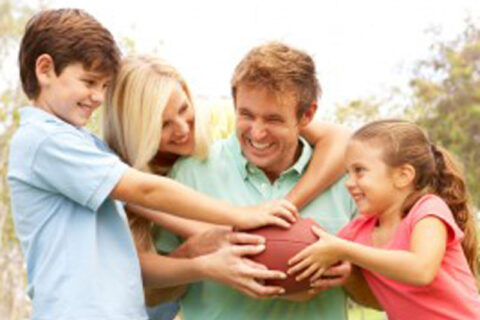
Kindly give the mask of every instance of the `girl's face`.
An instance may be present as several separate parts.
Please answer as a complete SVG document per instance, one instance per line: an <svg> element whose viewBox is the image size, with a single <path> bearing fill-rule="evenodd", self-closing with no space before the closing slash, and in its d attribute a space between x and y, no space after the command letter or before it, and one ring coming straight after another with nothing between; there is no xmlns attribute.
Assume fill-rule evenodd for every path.
<svg viewBox="0 0 480 320"><path fill-rule="evenodd" d="M361 213L376 214L381 214L394 208L395 200L398 195L398 191L395 187L393 173L393 169L385 164L382 157L382 148L369 143L356 140L352 140L349 144L346 153L346 164L349 177L345 184Z"/></svg>
<svg viewBox="0 0 480 320"><path fill-rule="evenodd" d="M192 154L195 146L194 127L194 120L195 116L193 107L188 100L186 94L180 86L175 86L166 107L163 112L162 133L159 149L159 152L173 154L183 156L187 156Z"/></svg>

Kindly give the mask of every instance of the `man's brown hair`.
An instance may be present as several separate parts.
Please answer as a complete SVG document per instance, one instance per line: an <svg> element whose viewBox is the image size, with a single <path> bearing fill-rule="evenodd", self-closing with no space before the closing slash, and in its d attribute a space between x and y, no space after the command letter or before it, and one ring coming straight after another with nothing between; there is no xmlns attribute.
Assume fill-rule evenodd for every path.
<svg viewBox="0 0 480 320"><path fill-rule="evenodd" d="M276 95L277 99L281 99L285 97L285 93L292 92L296 98L297 108L297 117L300 118L309 107L318 99L321 94L321 88L316 76L315 64L312 58L306 53L279 42L271 42L266 44L253 48L241 61L237 66L231 81L232 96L235 102L237 90L239 86L245 86L253 88L263 88Z"/></svg>
<svg viewBox="0 0 480 320"><path fill-rule="evenodd" d="M80 9L57 9L42 11L32 17L27 23L20 47L19 58L20 74L23 90L30 99L36 99L41 91L35 74L36 60L41 54L48 54L53 58L55 74L60 75L64 68L72 63L81 63L86 69L111 75L115 75L118 70L120 61L120 52L111 33L105 28L91 15Z"/></svg>

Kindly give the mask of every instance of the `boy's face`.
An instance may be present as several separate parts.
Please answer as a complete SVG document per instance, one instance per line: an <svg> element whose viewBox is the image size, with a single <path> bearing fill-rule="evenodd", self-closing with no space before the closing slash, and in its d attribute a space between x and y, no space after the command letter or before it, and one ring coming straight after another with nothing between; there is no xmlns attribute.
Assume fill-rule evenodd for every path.
<svg viewBox="0 0 480 320"><path fill-rule="evenodd" d="M104 74L92 71L86 70L81 63L72 63L64 68L62 72L57 76L52 68L41 75L42 79L39 81L41 88L39 96L35 101L35 104L46 111L77 127L83 127L89 119L95 109L97 109L103 102L106 89L110 81L110 77Z"/></svg>

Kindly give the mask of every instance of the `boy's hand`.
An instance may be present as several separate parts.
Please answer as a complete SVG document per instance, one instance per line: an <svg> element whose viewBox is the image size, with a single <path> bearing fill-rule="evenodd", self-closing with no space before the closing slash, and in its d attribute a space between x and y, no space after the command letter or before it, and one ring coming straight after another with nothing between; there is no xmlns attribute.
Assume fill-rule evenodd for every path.
<svg viewBox="0 0 480 320"><path fill-rule="evenodd" d="M337 255L338 251L336 247L336 243L341 240L318 227L314 226L312 228L314 232L320 239L315 243L302 250L302 251L290 259L288 263L291 267L287 272L289 275L294 274L304 270L301 274L296 277L297 282L309 277L311 277L311 281L313 282L319 279L329 267L339 262L339 258Z"/></svg>
<svg viewBox="0 0 480 320"><path fill-rule="evenodd" d="M285 199L280 199L267 202L259 205L239 208L240 212L238 216L238 220L236 226L239 229L250 229L268 225L275 225L280 227L287 228L293 223L294 223L299 216L297 208L289 201Z"/></svg>

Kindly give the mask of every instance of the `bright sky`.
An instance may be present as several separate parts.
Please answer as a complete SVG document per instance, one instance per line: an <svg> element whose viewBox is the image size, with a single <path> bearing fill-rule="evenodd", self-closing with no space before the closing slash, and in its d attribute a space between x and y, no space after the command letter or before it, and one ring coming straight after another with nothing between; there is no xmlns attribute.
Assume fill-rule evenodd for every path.
<svg viewBox="0 0 480 320"><path fill-rule="evenodd" d="M335 104L376 94L385 94L392 85L405 84L414 61L427 56L432 38L424 32L432 25L440 27L444 39L451 39L462 31L464 18L469 15L480 18L480 0L333 0L327 1L289 0L243 0L233 1L223 0L116 1L80 0L51 0L51 7L79 7L87 10L109 28L117 38L128 36L135 40L139 53L148 53L155 49L181 71L195 94L215 98L230 95L229 81L235 66L249 49L267 40L282 40L306 51L313 55L317 65L318 75L324 91L322 105L331 111Z"/></svg>

